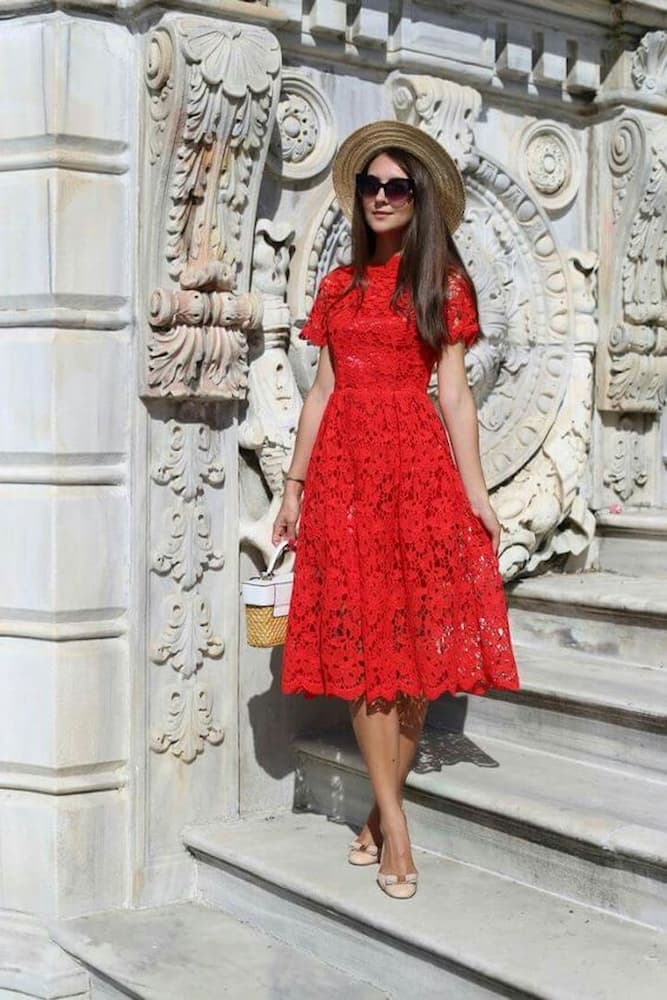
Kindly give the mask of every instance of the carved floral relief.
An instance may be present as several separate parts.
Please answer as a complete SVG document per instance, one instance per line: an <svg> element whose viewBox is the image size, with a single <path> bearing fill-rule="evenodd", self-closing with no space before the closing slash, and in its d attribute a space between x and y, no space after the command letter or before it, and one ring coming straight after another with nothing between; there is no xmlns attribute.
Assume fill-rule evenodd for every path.
<svg viewBox="0 0 667 1000"><path fill-rule="evenodd" d="M151 471L152 481L169 491L169 503L165 510L163 533L153 553L152 572L168 579L171 588L163 599L163 630L150 649L151 661L174 671L171 682L162 687L162 719L152 727L150 746L159 754L168 750L185 762L192 762L207 744L219 744L225 735L213 719L213 697L208 685L198 675L207 659L220 659L225 650L225 642L214 630L212 610L201 586L204 573L224 568L224 557L215 549L208 492L224 486L225 470L217 454L217 440L214 414L202 404L184 403L168 425L164 448Z"/></svg>

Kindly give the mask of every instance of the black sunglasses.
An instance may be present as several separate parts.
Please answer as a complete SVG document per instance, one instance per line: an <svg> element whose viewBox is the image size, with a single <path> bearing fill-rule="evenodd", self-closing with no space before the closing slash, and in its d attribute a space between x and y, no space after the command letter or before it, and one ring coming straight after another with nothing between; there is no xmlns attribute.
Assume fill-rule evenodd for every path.
<svg viewBox="0 0 667 1000"><path fill-rule="evenodd" d="M357 173L355 177L356 189L362 198L376 197L380 190L383 189L386 200L393 207L398 207L406 203L415 190L415 182L410 178L397 177L391 178L383 184L374 174Z"/></svg>

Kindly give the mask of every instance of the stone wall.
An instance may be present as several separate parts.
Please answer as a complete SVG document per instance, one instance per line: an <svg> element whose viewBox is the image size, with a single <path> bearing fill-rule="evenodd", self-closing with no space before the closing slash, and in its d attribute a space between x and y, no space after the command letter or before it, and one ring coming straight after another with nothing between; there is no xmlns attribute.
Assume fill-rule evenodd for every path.
<svg viewBox="0 0 667 1000"><path fill-rule="evenodd" d="M143 2L59 4L58 11L13 0L1 3L0 204L8 223L0 252L0 514L6 527L0 565L0 808L0 941L17 941L29 919L39 942L44 921L99 909L188 897L193 874L180 837L186 824L289 806L294 792L289 737L345 715L341 704L284 699L279 692L280 651L252 650L245 642L239 582L265 564L301 405L316 363L316 349L297 338L323 273L349 257L349 234L330 186L330 167L337 145L354 127L383 116L410 121L448 145L464 173L469 207L457 241L477 286L484 336L467 357L469 377L479 405L484 468L505 530L501 562L506 579L587 557L595 529L594 511L612 504L664 507L667 488L661 428L667 359L665 307L665 135L667 35L659 5L562 4L458 6L405 0L371 5L324 0L247 3L237 0L147 10Z"/></svg>

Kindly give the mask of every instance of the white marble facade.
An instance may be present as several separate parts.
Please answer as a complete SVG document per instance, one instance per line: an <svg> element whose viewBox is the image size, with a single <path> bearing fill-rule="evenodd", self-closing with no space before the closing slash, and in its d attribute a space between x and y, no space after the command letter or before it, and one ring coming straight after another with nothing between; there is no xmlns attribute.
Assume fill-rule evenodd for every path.
<svg viewBox="0 0 667 1000"><path fill-rule="evenodd" d="M329 168L338 143L354 127L383 116L413 122L447 145L465 173L469 210L457 240L477 285L484 337L469 354L469 376L479 404L485 469L504 528L502 564L506 578L586 559L595 533L595 511L614 504L651 508L666 506L664 399L667 381L666 212L667 17L660 2L618 6L607 2L461 5L424 0L278 0L267 4L227 0L148 7L143 1L47 5L1 0L0 216L5 222L0 250L0 512L4 541L0 556L0 995L77 996L84 987L47 939L50 920L99 910L188 898L193 873L181 839L186 824L288 806L293 792L288 738L304 727L333 719L341 706L282 699L278 691L280 651L252 650L245 644L238 582L264 563L301 402L315 363L315 350L296 337L322 274L348 254L348 232L333 196Z"/></svg>

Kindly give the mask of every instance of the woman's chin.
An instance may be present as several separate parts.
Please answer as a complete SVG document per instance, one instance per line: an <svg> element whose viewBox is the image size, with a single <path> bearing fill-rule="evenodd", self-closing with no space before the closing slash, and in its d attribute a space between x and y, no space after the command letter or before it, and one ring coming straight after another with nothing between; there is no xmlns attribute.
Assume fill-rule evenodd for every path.
<svg viewBox="0 0 667 1000"><path fill-rule="evenodd" d="M388 234L402 230L404 227L400 225L390 224L387 221L374 218L367 220L370 227L374 233Z"/></svg>

